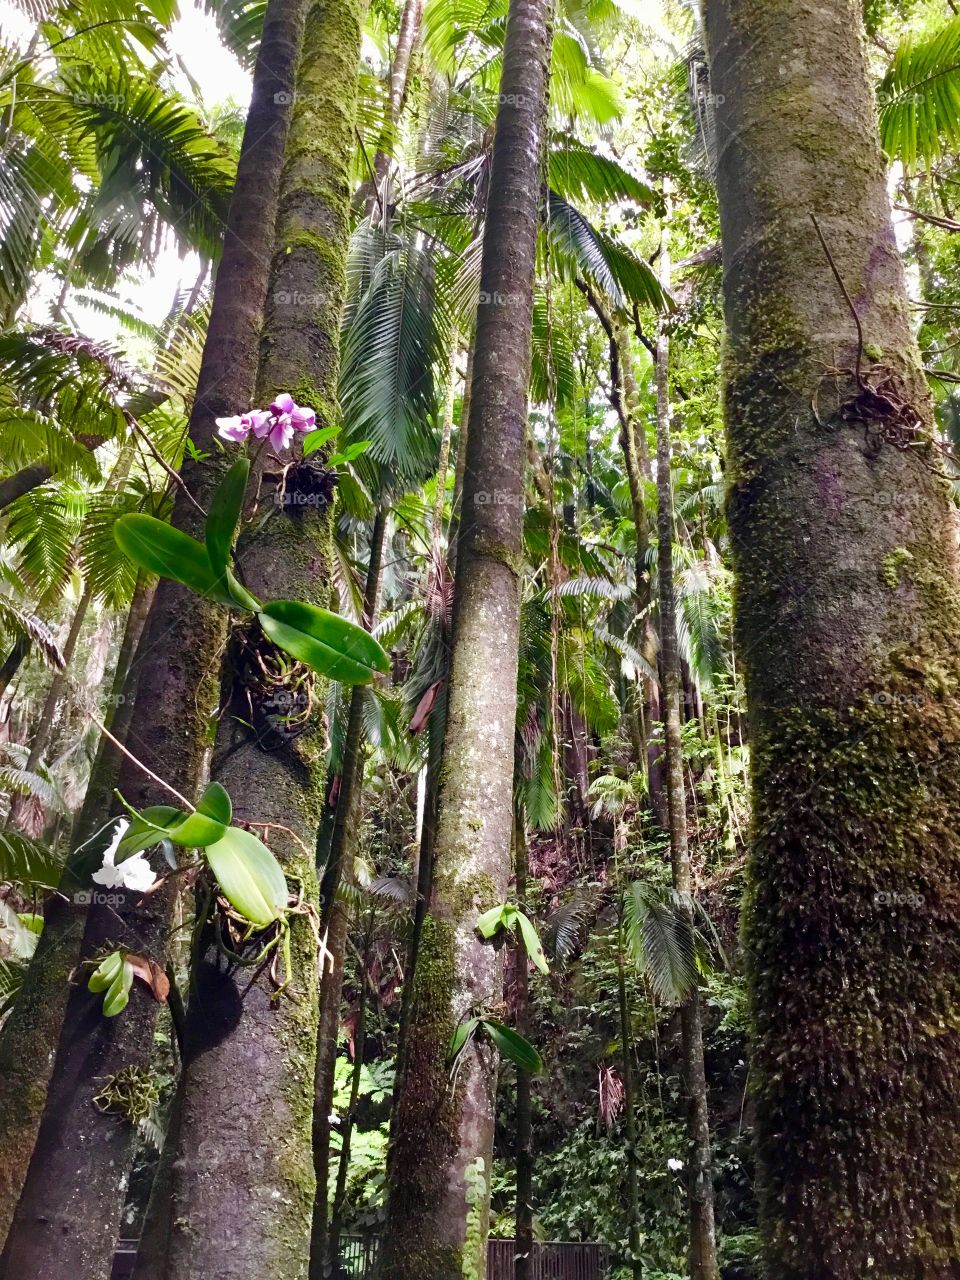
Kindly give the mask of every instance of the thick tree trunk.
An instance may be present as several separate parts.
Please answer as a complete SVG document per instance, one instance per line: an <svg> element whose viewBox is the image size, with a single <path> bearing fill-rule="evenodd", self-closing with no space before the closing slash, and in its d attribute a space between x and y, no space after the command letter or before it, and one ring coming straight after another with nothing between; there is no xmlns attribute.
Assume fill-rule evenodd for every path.
<svg viewBox="0 0 960 1280"><path fill-rule="evenodd" d="M72 940L82 928L82 913L72 901L51 899L45 927L18 1001L0 1036L0 1065L13 1064L13 1071L0 1071L0 1167L6 1172L0 1207L10 1206L28 1164L27 1176L0 1265L3 1280L105 1280L109 1276L133 1145L130 1125L98 1111L91 1100L109 1076L127 1066L146 1068L150 1058L157 1007L140 983L134 986L127 1011L114 1020L101 1017L100 1001L79 984L71 990L57 1051L51 1049L58 1029L47 1016L49 995L58 991L77 954ZM215 418L247 409L252 401L259 338L273 235L282 147L289 111L285 94L291 83L298 32L287 5L275 3L268 12L191 421L189 434L200 449L214 450ZM139 707L127 744L158 774L183 793L194 793L202 778L217 695L217 675L227 616L172 582L160 583L144 638ZM159 893L142 906L136 894L124 906L93 905L86 921L82 955L91 955L108 940L162 961L167 946L169 895ZM138 807L168 798L126 759L117 782L126 799ZM202 505L217 483L221 466L187 461L183 479ZM178 493L173 522L194 534L200 531L199 512Z"/></svg>
<svg viewBox="0 0 960 1280"><path fill-rule="evenodd" d="M510 864L524 463L532 301L549 44L545 4L538 0L512 0L509 11L481 272L481 298L477 325L462 516L458 547L451 672L431 901L422 927L411 1008L411 1023L398 1087L392 1147L388 1161L388 1205L381 1268L384 1280L445 1280L485 1276L492 1150L495 1060L488 1046L472 1045L452 1090L447 1055L452 1032L474 1007L493 1008L501 1001L501 965L495 950L479 941L473 929L479 912L505 899Z"/></svg>
<svg viewBox="0 0 960 1280"><path fill-rule="evenodd" d="M329 857L322 885L322 917L329 957L321 978L320 1006L313 1120L313 1149L317 1188L314 1206L311 1248L311 1280L322 1280L326 1255L327 1197L330 1151L330 1115L333 1103L341 998L350 919L348 909L336 898L340 883L352 880L355 856L358 850L362 807L364 748L364 705L367 692L359 685L352 690L344 748L340 788ZM364 599L364 623L371 631L377 618L387 524L387 510L384 506L377 510L372 531Z"/></svg>
<svg viewBox="0 0 960 1280"><path fill-rule="evenodd" d="M169 1256L159 1273L169 1280L214 1276L219 1280L300 1280L307 1275L315 1185L311 1139L318 1009L318 958L313 929L304 915L292 919L294 998L277 998L267 969L238 968L224 959L210 926L203 933L188 1016L185 1062L179 1093L179 1141L172 1163ZM308 8L277 221L277 238L262 345L258 397L263 404L285 389L317 411L318 427L335 422L339 335L349 226L350 164L353 148L359 62L361 4L356 0L313 0ZM295 735L275 726L266 751L260 724L249 727L251 686L244 678L242 645L264 644L247 626L235 634L228 676L232 709L222 718L211 772L233 796L235 820L274 825L269 839L290 881L315 908L318 901L314 848L323 805L325 744L320 687L305 729ZM331 513L321 457L286 472L286 495L303 494L308 502L273 504L275 477L262 473L262 517L240 547L246 582L257 595L330 603ZM242 1092L241 1105L224 1107L224 1084L231 1079Z"/></svg>
<svg viewBox="0 0 960 1280"><path fill-rule="evenodd" d="M781 1280L937 1279L960 1274L960 1030L955 1009L960 950L960 682L956 520L930 439L933 427L890 216L857 0L797 4L783 0L709 0L708 35L719 144L718 168L728 340L724 377L729 442L730 520L737 578L736 637L749 688L754 806L747 917L756 1049L751 1075L756 1090L761 1214L768 1272ZM884 381L908 410L880 413L869 391ZM810 216L815 215L850 302L841 293ZM864 330L860 346L852 306Z"/></svg>
<svg viewBox="0 0 960 1280"><path fill-rule="evenodd" d="M681 667L679 659L673 567L674 516L671 469L669 360L670 346L665 326L661 325L656 347L656 420L658 519L658 599L665 755L672 875L674 888L687 897L687 924L693 929L693 911L688 901L693 889L689 851L681 733ZM687 1175L690 1223L690 1280L719 1280L716 1240L708 1102L704 1064L699 989L695 989L681 1007L681 1041L687 1100ZM665 242L660 256L664 284L669 285L669 255Z"/></svg>

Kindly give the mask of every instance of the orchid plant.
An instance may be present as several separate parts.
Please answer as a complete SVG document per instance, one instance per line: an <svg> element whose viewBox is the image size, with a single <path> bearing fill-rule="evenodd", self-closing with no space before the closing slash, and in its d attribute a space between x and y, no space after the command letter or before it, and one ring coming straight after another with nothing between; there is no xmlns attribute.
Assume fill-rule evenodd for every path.
<svg viewBox="0 0 960 1280"><path fill-rule="evenodd" d="M252 464L246 455L233 463L213 495L206 517L203 543L159 519L141 513L122 516L113 531L120 549L141 569L178 582L213 603L253 614L264 636L280 649L319 673L347 685L365 684L391 669L388 655L367 631L338 615L307 602L281 599L263 603L245 588L234 570L236 541ZM277 983L278 995L290 980L289 916L303 913L313 919L312 908L297 895L292 903L285 873L271 850L252 831L232 825L232 803L222 785L212 782L190 812L166 804L138 811L130 809L131 821L119 820L92 881L107 887L150 893L158 879L146 858L146 851L161 845L172 870L178 869L173 846L200 850L217 883L231 938L242 947L255 933L267 936L257 962L273 951L283 955L287 979ZM315 413L284 392L265 409L216 420L220 437L238 444L256 440L279 451L290 447L297 433L303 436L303 454L311 453L338 432L338 427L315 430ZM104 991L104 1015L113 1017L126 1006L139 958L115 949L100 959L88 983L91 992ZM365 442L327 460L330 464L350 460L366 447ZM82 849L74 856L80 866Z"/></svg>

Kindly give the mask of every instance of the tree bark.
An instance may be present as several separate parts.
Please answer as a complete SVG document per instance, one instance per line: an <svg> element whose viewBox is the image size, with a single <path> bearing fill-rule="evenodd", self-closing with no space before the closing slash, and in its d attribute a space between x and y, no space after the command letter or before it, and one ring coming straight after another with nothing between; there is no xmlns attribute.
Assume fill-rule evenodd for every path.
<svg viewBox="0 0 960 1280"><path fill-rule="evenodd" d="M352 1139L363 1069L366 1038L366 1014L368 1001L367 968L372 939L374 917L371 911L362 956L360 960L359 987L356 1027L354 1035L354 1060L348 1108L342 1122L342 1141L327 1247L327 1269L324 1274L340 1280L339 1265L340 1240L346 1197Z"/></svg>
<svg viewBox="0 0 960 1280"><path fill-rule="evenodd" d="M77 956L75 937L83 930L82 955L93 955L107 940L162 960L167 946L169 895L160 893L140 905L135 894L123 907L93 906L86 918L74 902L51 898L39 944L17 1002L0 1035L0 1073L0 1167L5 1171L0 1206L10 1213L24 1175L26 1179L0 1265L3 1280L108 1280L133 1146L131 1126L115 1117L101 1115L91 1102L106 1078L126 1066L146 1067L150 1058L157 1007L140 983L134 986L127 1011L114 1020L101 1017L99 1000L80 985L71 988L62 1030L48 1014ZM282 148L289 112L287 104L298 33L287 6L275 2L267 17L190 425L190 435L199 448L214 451L215 418L242 411L251 405L274 224ZM212 715L217 705L217 670L226 627L226 615L172 582L159 584L145 638L139 705L146 710L132 727L128 744L161 776L184 794L195 792L203 776ZM126 758L117 783L128 801L138 807L167 798ZM185 461L182 475L201 505L220 479L220 464ZM201 531L197 511L178 491L173 522L194 535Z"/></svg>
<svg viewBox="0 0 960 1280"><path fill-rule="evenodd" d="M301 915L292 919L294 998L277 998L267 970L240 969L226 961L209 926L202 936L187 1020L185 1060L179 1091L179 1140L171 1168L169 1255L159 1272L165 1279L300 1280L307 1276L315 1184L311 1139L318 1012L318 955L311 923ZM307 13L279 205L276 244L260 358L259 403L285 390L316 410L318 427L337 421L338 348L349 228L350 165L353 149L361 34L360 0L312 0ZM263 642L245 626L236 631L226 678L232 706L219 725L212 772L234 798L235 821L277 825L269 839L291 883L315 909L318 902L314 846L323 805L325 737L320 686L306 728L295 736L274 731L269 750L263 751L261 727L251 728L242 646ZM240 548L246 583L255 594L330 604L331 511L322 458L313 457L287 471L286 496L306 495L308 502L272 505L276 476L262 470L261 515ZM243 1092L240 1106L223 1106L226 1080L236 1080Z"/></svg>
<svg viewBox="0 0 960 1280"><path fill-rule="evenodd" d="M532 1280L534 1239L533 1226L533 1175L534 1169L532 1099L532 1082L530 1073L517 1066L517 1096L515 1148L516 1158L515 1264L514 1272L515 1280ZM525 946L519 943L512 949L516 968L516 1030L528 1040L531 1035L529 992L529 961ZM516 898L519 909L529 914L527 895L529 864L524 816L520 811L515 818L515 866Z"/></svg>
<svg viewBox="0 0 960 1280"><path fill-rule="evenodd" d="M549 44L546 7L540 0L512 0L509 11L481 269L481 297L476 334L462 517L458 545L451 671L431 899L421 932L406 1049L398 1084L392 1146L388 1159L388 1206L380 1272L385 1280L451 1280L466 1275L485 1276L492 1152L495 1058L488 1046L472 1044L452 1090L447 1055L452 1032L473 1008L494 1008L501 999L502 967L494 949L481 943L473 930L479 912L504 900L510 864L524 463L532 301Z"/></svg>
<svg viewBox="0 0 960 1280"><path fill-rule="evenodd" d="M136 655L146 627L157 585L142 571L138 576L127 618L103 718L104 725L118 741L125 744L134 715L140 670ZM74 825L71 843L74 849L94 831L103 814L108 812L122 757L110 738L102 734L99 741L82 807Z"/></svg>
<svg viewBox="0 0 960 1280"><path fill-rule="evenodd" d="M673 564L674 519L671 466L669 357L670 345L666 326L661 322L656 343L658 543L658 600L666 775L673 887L686 897L686 926L695 927L690 897L693 889L689 851L681 733L681 668L678 645ZM681 1006L681 1039L687 1110L687 1178L690 1224L689 1260L691 1280L719 1280L716 1239L708 1101L704 1063L699 989L695 988ZM661 254L661 274L665 285L669 286L669 254L665 230Z"/></svg>
<svg viewBox="0 0 960 1280"><path fill-rule="evenodd" d="M348 911L336 896L340 884L352 878L355 857L358 849L362 811L365 690L359 685L352 690L344 748L340 788L328 862L322 885L322 917L330 958L322 973L313 1119L313 1148L317 1190L314 1204L311 1249L311 1280L322 1280L327 1252L326 1243L328 1202L327 1193L330 1154L330 1114L332 1110L345 957L350 920ZM376 512L371 539L363 608L365 626L372 631L377 618L387 524L387 509L381 505Z"/></svg>
<svg viewBox="0 0 960 1280"><path fill-rule="evenodd" d="M640 1256L641 1231L639 1197L639 1157L637 1143L636 1102L633 1063L633 1035L626 982L626 962L621 921L618 942L618 1001L620 1024L621 1074L623 1085L623 1102L627 1149L627 1212L631 1275L637 1280L643 1276L643 1266Z"/></svg>
<svg viewBox="0 0 960 1280"><path fill-rule="evenodd" d="M784 1280L941 1278L960 1272L960 1031L956 1016L956 976L960 969L960 676L956 516L941 478L930 410L893 231L857 1L709 0L706 21L717 122L727 344L724 377L729 450L729 515L737 581L736 636L749 687L754 811L746 915L756 1047L751 1074L756 1092L761 1223L768 1273ZM867 390L886 377L910 411L880 415ZM849 300L842 293L810 216L815 215Z"/></svg>

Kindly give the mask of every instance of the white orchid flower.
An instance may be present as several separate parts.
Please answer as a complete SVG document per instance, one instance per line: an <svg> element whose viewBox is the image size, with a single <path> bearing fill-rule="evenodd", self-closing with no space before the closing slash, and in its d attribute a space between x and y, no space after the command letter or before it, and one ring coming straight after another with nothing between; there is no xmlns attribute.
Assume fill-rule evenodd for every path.
<svg viewBox="0 0 960 1280"><path fill-rule="evenodd" d="M136 892L142 892L150 888L158 878L147 862L145 852L141 851L122 860L118 866L115 861L116 852L129 824L127 820L119 819L110 844L104 852L102 867L91 876L93 881L109 889L124 888Z"/></svg>

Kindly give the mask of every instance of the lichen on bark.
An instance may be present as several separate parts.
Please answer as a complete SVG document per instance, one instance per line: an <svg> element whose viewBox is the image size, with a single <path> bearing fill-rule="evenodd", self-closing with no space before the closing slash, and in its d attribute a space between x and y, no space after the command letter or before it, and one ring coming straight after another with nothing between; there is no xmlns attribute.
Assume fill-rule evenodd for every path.
<svg viewBox="0 0 960 1280"><path fill-rule="evenodd" d="M856 0L795 4L787 0L710 0L707 9L712 89L717 104L718 162L727 327L725 393L730 467L729 517L736 572L736 628L751 710L753 822L745 928L754 1014L760 1208L767 1268L780 1280L924 1280L955 1275L960 1265L960 976L960 651L955 517L926 444L932 422L892 227ZM920 425L903 448L884 437L882 421L856 421L842 411L858 397L857 360L868 375L880 361L896 376ZM853 317L810 216L814 214L865 333L861 352Z"/></svg>

